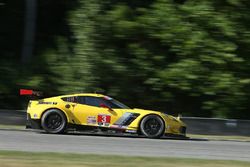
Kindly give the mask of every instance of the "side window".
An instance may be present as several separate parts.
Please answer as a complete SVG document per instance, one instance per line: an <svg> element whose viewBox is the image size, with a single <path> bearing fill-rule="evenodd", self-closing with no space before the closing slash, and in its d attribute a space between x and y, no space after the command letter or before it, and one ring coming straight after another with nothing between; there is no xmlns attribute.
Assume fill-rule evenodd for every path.
<svg viewBox="0 0 250 167"><path fill-rule="evenodd" d="M111 108L120 108L118 106L114 104L110 101L108 100L104 100L104 104L110 107Z"/></svg>
<svg viewBox="0 0 250 167"><path fill-rule="evenodd" d="M72 96L70 97L63 97L62 100L68 102L75 102L73 103L77 102L77 97L76 96Z"/></svg>
<svg viewBox="0 0 250 167"><path fill-rule="evenodd" d="M98 107L100 107L100 104L104 102L103 101L101 98L93 97L85 97L85 104L88 105Z"/></svg>
<svg viewBox="0 0 250 167"><path fill-rule="evenodd" d="M79 104L86 104L85 101L85 97L83 96L78 96L78 99L77 100Z"/></svg>

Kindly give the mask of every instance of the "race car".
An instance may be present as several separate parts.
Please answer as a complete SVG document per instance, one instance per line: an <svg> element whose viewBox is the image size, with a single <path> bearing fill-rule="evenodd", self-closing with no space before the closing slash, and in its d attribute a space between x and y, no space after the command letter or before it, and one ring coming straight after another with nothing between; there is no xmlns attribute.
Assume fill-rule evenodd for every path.
<svg viewBox="0 0 250 167"><path fill-rule="evenodd" d="M72 129L80 131L99 130L106 132L109 131L123 133L132 133L145 136L149 138L159 138L165 135L171 135L186 136L186 126L180 119L162 112L156 111L133 108L131 108L112 98L103 94L91 93L81 93L79 94L73 94L53 97L36 100L30 100L28 104L27 113L27 121L26 128L37 129L42 129L49 133L56 134L65 133L69 130Z"/></svg>

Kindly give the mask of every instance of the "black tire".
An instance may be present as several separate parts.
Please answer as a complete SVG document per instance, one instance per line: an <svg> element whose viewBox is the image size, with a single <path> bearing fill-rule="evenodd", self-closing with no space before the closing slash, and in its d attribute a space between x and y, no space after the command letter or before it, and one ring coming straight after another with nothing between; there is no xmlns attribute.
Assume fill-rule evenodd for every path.
<svg viewBox="0 0 250 167"><path fill-rule="evenodd" d="M44 130L49 133L56 134L64 133L66 129L67 124L67 120L63 112L57 109L51 109L47 111L43 114L41 121L41 125Z"/></svg>
<svg viewBox="0 0 250 167"><path fill-rule="evenodd" d="M150 138L159 138L164 134L165 126L164 122L159 116L155 115L149 115L145 117L144 117L140 124L140 129L142 134L147 137Z"/></svg>

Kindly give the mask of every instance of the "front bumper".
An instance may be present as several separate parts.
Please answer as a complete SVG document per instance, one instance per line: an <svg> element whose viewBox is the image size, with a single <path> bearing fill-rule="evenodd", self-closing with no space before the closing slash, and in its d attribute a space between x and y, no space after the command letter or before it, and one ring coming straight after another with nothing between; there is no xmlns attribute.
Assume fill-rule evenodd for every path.
<svg viewBox="0 0 250 167"><path fill-rule="evenodd" d="M186 127L185 126L181 126L180 129L180 133L185 136L186 136Z"/></svg>
<svg viewBox="0 0 250 167"><path fill-rule="evenodd" d="M26 128L27 129L42 129L41 124L41 123L40 119L31 119L31 117L29 113L27 113Z"/></svg>

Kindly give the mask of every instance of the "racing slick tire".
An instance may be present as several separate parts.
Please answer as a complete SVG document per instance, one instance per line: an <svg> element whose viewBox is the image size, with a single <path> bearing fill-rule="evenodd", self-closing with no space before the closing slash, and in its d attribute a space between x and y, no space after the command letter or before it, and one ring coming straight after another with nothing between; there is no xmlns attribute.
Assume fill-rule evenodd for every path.
<svg viewBox="0 0 250 167"><path fill-rule="evenodd" d="M163 135L165 128L165 124L164 122L159 116L155 115L149 115L145 117L144 117L141 122L140 125L140 130L143 135L149 138L159 138Z"/></svg>
<svg viewBox="0 0 250 167"><path fill-rule="evenodd" d="M51 109L47 111L43 114L41 121L41 125L42 127L47 133L56 134L64 133L67 126L67 120L65 114L61 111L57 109Z"/></svg>

